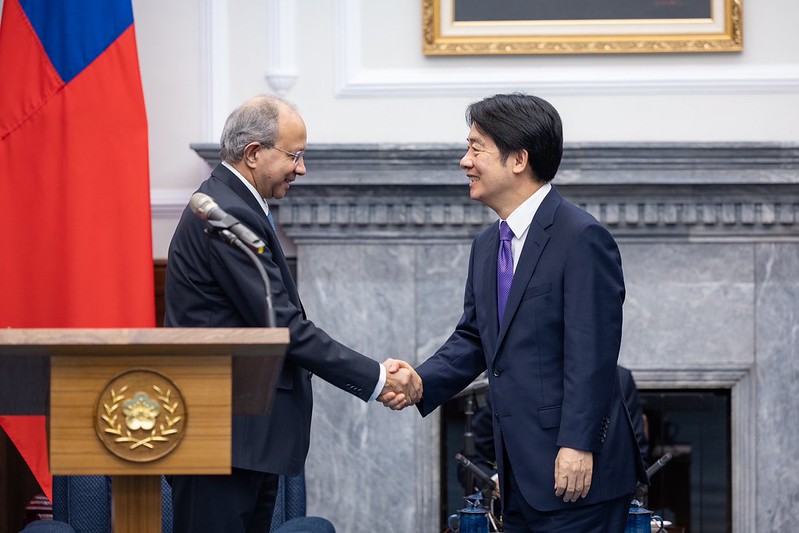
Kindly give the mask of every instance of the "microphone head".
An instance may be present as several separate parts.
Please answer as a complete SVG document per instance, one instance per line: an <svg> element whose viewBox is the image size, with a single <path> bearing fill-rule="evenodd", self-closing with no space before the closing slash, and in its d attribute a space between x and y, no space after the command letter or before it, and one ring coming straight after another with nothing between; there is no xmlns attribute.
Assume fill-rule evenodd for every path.
<svg viewBox="0 0 799 533"><path fill-rule="evenodd" d="M200 192L196 192L192 196L189 203L190 208L195 215L201 219L207 221L209 218L209 213L214 209L218 208L218 206L214 200L210 196Z"/></svg>

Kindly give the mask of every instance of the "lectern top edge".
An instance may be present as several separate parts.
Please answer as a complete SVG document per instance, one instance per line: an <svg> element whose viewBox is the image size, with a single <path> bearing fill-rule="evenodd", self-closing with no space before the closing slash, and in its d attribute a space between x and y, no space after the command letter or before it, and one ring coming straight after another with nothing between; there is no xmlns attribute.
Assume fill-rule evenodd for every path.
<svg viewBox="0 0 799 533"><path fill-rule="evenodd" d="M22 348L26 352L68 351L75 346L92 353L92 348L120 347L120 351L127 352L132 349L148 351L162 351L169 352L179 347L184 351L188 348L195 348L198 353L230 350L235 355L247 355L261 353L266 349L277 346L281 346L281 353L289 341L289 331L285 328L156 328L124 329L102 328L95 329L79 328L60 328L56 329L36 328L0 329L0 356L19 354Z"/></svg>

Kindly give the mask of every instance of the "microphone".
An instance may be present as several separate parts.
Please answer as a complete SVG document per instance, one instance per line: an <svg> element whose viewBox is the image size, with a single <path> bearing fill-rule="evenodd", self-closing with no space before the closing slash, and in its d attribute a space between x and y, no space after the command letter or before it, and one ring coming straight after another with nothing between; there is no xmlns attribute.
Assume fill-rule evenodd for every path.
<svg viewBox="0 0 799 533"><path fill-rule="evenodd" d="M657 472L668 462L672 459L672 455L670 452L666 452L665 454L646 470L647 476L651 478L652 475Z"/></svg>
<svg viewBox="0 0 799 533"><path fill-rule="evenodd" d="M273 305L271 291L271 284L267 273L261 262L252 250L260 254L264 253L265 243L234 217L221 209L211 197L199 192L192 194L189 205L193 213L199 218L207 222L206 235L215 232L225 241L241 250L249 257L261 276L265 291L265 315L267 327L276 328L276 313Z"/></svg>
<svg viewBox="0 0 799 533"><path fill-rule="evenodd" d="M233 216L224 211L210 196L200 192L197 192L192 195L189 205L193 213L201 219L207 221L208 225L211 230L220 232L225 239L232 244L231 236L224 233L226 230L230 232L243 243L260 255L263 253L265 248L265 243L253 232Z"/></svg>
<svg viewBox="0 0 799 533"><path fill-rule="evenodd" d="M496 485L495 481L478 467L468 459L460 453L457 453L455 456L456 460L478 477L488 487L493 491L495 489Z"/></svg>

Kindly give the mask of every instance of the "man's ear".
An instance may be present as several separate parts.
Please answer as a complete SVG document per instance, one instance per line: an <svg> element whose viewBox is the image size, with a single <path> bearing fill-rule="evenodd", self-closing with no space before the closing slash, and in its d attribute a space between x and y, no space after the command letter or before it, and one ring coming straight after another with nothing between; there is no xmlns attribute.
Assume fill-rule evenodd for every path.
<svg viewBox="0 0 799 533"><path fill-rule="evenodd" d="M244 152L243 160L246 165L251 168L254 168L256 164L258 156L258 152L261 150L262 146L259 142L252 142L245 147Z"/></svg>
<svg viewBox="0 0 799 533"><path fill-rule="evenodd" d="M518 174L524 172L528 166L529 160L529 155L527 149L521 149L511 154L513 165L512 169L514 173Z"/></svg>

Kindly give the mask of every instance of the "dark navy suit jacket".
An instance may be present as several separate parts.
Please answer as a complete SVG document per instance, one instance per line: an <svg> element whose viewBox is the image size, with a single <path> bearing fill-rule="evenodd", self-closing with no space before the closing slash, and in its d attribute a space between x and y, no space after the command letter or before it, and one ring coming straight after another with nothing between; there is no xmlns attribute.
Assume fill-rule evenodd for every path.
<svg viewBox="0 0 799 533"><path fill-rule="evenodd" d="M379 379L379 363L335 341L306 318L296 286L275 233L257 200L244 184L227 168L220 163L198 190L212 197L220 207L251 229L266 242L266 250L259 258L270 279L278 327L289 327L290 341L269 416L237 416L233 418L232 463L233 467L292 476L301 474L309 446L312 405L311 375L315 374L334 385L364 400L369 399ZM203 231L205 224L187 208L183 212L169 248L165 293L166 304L165 325L175 327L263 327L265 323L264 294L263 282L256 268L245 254L216 238L209 238Z"/></svg>
<svg viewBox="0 0 799 533"><path fill-rule="evenodd" d="M498 222L479 234L473 242L464 299L464 312L453 334L433 356L418 367L424 386L424 396L418 407L424 417L488 369L490 398L493 406L495 450L505 449L522 495L531 506L543 512L590 504L634 494L637 479L645 483L645 474L628 411L625 407L616 370L621 338L622 308L625 293L620 254L611 234L589 214L563 199L553 186L534 216L514 276L504 315L499 321L496 300L496 270L499 241ZM594 452L593 482L587 498L568 504L554 494L554 462L561 446ZM505 472L504 454L497 453L499 472Z"/></svg>

